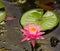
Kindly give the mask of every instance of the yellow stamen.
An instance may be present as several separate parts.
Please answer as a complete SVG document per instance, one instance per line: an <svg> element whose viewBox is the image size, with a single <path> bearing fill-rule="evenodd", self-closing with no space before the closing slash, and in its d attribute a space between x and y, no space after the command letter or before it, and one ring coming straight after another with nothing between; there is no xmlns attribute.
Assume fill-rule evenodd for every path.
<svg viewBox="0 0 60 51"><path fill-rule="evenodd" d="M31 29L30 27L30 32L33 32L31 33L36 32L36 28L32 27Z"/></svg>

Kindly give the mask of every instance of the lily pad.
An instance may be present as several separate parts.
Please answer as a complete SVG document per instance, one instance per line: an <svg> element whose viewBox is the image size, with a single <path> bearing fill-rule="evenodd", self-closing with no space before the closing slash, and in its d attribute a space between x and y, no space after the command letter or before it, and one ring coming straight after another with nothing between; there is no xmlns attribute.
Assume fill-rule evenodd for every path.
<svg viewBox="0 0 60 51"><path fill-rule="evenodd" d="M0 11L0 23L4 21L6 17L6 12L4 11Z"/></svg>
<svg viewBox="0 0 60 51"><path fill-rule="evenodd" d="M43 28L43 31L50 30L54 28L58 23L58 17L56 13L52 11L47 11L44 13L45 12L41 9L35 9L31 10L27 12L24 14L23 15L21 19L21 24L24 28L27 24L36 24Z"/></svg>

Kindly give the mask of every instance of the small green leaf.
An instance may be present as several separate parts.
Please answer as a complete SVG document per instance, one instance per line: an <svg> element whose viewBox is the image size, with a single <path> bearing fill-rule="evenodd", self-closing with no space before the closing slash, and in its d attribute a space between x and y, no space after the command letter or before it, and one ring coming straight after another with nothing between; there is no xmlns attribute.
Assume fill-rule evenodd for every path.
<svg viewBox="0 0 60 51"><path fill-rule="evenodd" d="M4 21L6 17L6 12L4 11L0 11L0 23Z"/></svg>
<svg viewBox="0 0 60 51"><path fill-rule="evenodd" d="M4 3L2 2L0 2L0 9L3 8L4 8Z"/></svg>

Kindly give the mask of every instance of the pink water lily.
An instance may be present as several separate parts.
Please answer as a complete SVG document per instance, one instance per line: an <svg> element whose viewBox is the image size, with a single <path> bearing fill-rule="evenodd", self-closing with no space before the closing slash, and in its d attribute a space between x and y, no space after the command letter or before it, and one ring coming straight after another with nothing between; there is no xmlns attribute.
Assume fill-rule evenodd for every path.
<svg viewBox="0 0 60 51"><path fill-rule="evenodd" d="M41 35L45 33L46 32L42 32L42 28L36 25L37 24L31 25L33 24L29 24L23 29L20 30L24 33L25 37L20 41L23 42L27 40L31 41L32 46L34 47L37 39L43 39L45 38Z"/></svg>

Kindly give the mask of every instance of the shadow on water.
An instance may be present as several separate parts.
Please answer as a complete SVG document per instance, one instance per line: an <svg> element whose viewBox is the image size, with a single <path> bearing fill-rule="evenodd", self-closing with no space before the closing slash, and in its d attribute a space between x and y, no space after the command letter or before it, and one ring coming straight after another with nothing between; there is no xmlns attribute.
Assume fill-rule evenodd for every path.
<svg viewBox="0 0 60 51"><path fill-rule="evenodd" d="M1 8L0 11L5 11L5 8Z"/></svg>

